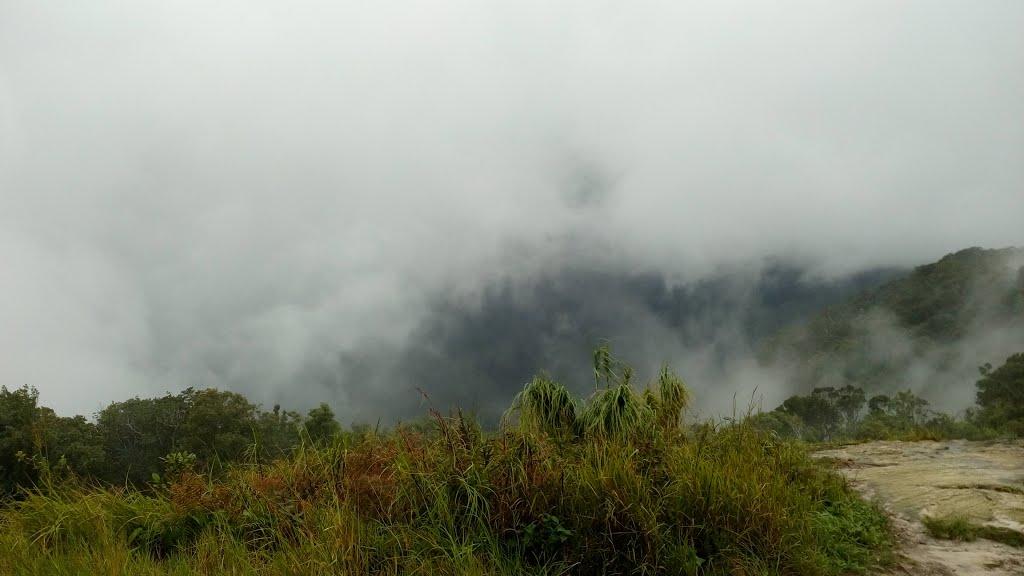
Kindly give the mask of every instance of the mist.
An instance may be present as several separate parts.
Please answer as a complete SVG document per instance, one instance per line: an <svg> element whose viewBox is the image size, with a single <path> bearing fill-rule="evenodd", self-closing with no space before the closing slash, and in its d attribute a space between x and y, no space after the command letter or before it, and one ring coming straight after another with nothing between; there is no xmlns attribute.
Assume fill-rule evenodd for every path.
<svg viewBox="0 0 1024 576"><path fill-rule="evenodd" d="M0 385L38 387L42 402L62 413L91 413L112 400L208 385L238 391L259 402L331 403L344 420L408 416L418 405L418 381L441 404L464 399L486 411L502 405L521 387L474 373L428 372L424 366L473 365L481 337L506 325L480 308L522 315L551 298L565 302L564 327L588 319L599 332L580 340L541 339L560 324L527 325L519 340L539 339L522 372L544 369L566 373L592 339L610 338L644 370L669 361L702 392L706 409L726 410L736 390L783 394L785 377L758 372L741 351L750 347L748 312L767 261L785 262L798 272L790 285L828 286L788 319L840 297L849 278L931 261L960 247L1022 245L1020 215L1024 213L1024 37L1024 6L1018 2L868 1L849 5L655 2L640 6L600 2L472 1L278 4L263 2L5 2L0 6ZM643 282L686 290L731 276L719 313L694 301L685 318L668 319L643 296Z"/></svg>
<svg viewBox="0 0 1024 576"><path fill-rule="evenodd" d="M808 322L790 324L758 349L759 364L781 372L792 390L803 395L820 386L842 387L851 384L862 388L868 395L887 394L908 390L929 401L933 409L948 413L960 413L974 405L980 365L998 366L1024 347L1024 248L984 249L974 247L944 256L940 261L924 265L876 289L861 292L856 298L825 309Z"/></svg>
<svg viewBox="0 0 1024 576"><path fill-rule="evenodd" d="M720 416L734 406L744 414L752 401L769 409L794 391L783 371L757 363L755 352L762 339L826 306L900 275L903 271L887 268L829 280L809 277L803 269L791 263L767 261L721 271L700 281L676 284L657 271L631 272L590 268L569 261L528 277L509 277L491 283L473 300L440 293L410 337L397 344L369 343L340 355L335 366L325 367L324 374L338 374L338 381L326 389L346 388L353 395L344 405L384 406L394 418L416 418L429 406L442 410L457 407L472 410L486 422L495 422L508 405L510 397L541 370L569 388L577 397L586 397L596 389L592 371L594 349L606 344L617 359L636 369L639 385L654 379L664 364L683 376L695 394L694 415ZM373 410L355 410L354 419Z"/></svg>

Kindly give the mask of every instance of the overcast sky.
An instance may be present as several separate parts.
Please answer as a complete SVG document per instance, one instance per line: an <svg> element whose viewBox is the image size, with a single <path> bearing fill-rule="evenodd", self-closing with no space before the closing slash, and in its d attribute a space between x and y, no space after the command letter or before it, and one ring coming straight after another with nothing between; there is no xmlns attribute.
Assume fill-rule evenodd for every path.
<svg viewBox="0 0 1024 576"><path fill-rule="evenodd" d="M463 0L346 2L0 0L0 384L38 386L44 403L63 413L90 413L111 400L193 385L228 385L260 398L289 385L308 363L369 340L401 338L414 324L432 290L473 288L501 273L523 273L547 262L563 238L596 247L580 257L698 277L717 264L788 253L823 262L824 272L930 261L962 247L1024 245L1024 2L1017 0L819 2Z"/></svg>

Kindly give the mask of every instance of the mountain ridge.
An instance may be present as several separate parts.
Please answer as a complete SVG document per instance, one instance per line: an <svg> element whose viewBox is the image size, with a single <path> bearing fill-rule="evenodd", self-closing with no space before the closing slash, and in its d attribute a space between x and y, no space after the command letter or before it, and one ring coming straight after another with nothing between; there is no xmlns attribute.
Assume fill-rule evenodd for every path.
<svg viewBox="0 0 1024 576"><path fill-rule="evenodd" d="M983 363L1001 361L1010 353L1024 349L1024 248L1014 247L991 249L972 247L948 254L935 262L915 267L909 274L864 291L843 302L827 306L807 321L792 323L764 341L757 351L760 365L788 370L796 388L803 391L822 386L858 385L871 392L888 391L908 386L919 392L939 392L955 380L977 375L975 368ZM937 381L924 382L930 376Z"/></svg>

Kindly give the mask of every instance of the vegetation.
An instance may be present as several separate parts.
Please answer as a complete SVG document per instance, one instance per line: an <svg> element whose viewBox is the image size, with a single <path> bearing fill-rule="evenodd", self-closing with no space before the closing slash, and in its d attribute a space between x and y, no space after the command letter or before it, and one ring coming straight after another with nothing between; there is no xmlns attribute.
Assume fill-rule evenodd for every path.
<svg viewBox="0 0 1024 576"><path fill-rule="evenodd" d="M633 387L634 374L602 349L595 357L596 392L585 403L576 400L550 378L536 377L518 396L497 430L486 432L469 416L431 411L431 426L401 426L386 432L365 430L362 434L310 426L318 418L251 411L236 398L206 391L201 416L193 415L197 393L188 393L184 402L160 399L176 418L146 424L172 434L172 440L144 434L141 420L118 419L142 459L150 450L196 446L188 423L214 426L202 456L191 450L168 452L160 459L160 475L125 488L85 474L57 475L43 454L31 462L37 485L23 490L0 513L0 574L32 574L846 574L864 571L884 557L890 538L884 513L855 495L840 476L810 457L802 443L782 442L744 422L684 426L681 419L690 397L682 381L666 369L642 394ZM209 412L229 413L264 432L244 450L235 444L241 428L230 422L214 423ZM299 445L271 459L267 439L284 428L281 422L294 422ZM12 401L32 405L32 391L4 392ZM240 449L245 455L229 466L211 455L233 456Z"/></svg>
<svg viewBox="0 0 1024 576"><path fill-rule="evenodd" d="M1008 358L1002 366L993 370L991 365L987 364L978 369L983 378L977 382L977 403L979 407L977 419L993 427L1006 427L1018 435L1024 435L1024 353L1018 353Z"/></svg>
<svg viewBox="0 0 1024 576"><path fill-rule="evenodd" d="M804 327L793 327L768 343L762 359L770 363L795 362L795 384L811 392L788 398L775 410L721 423L682 423L691 398L685 383L666 367L640 392L634 372L601 347L593 356L594 393L583 401L546 374L530 379L493 430L458 411L402 424L388 430L357 425L343 428L326 403L303 414L276 406L267 411L235 393L210 389L114 402L92 417L61 417L40 405L35 389L0 390L0 574L845 574L863 572L884 559L891 541L885 514L857 496L827 464L808 456L813 443L889 439L992 438L1024 434L1024 353L1012 355L1000 367L981 366L976 407L957 417L932 411L927 401L908 390L891 393L907 364L932 343L955 342L977 321L995 327L1024 319L1024 271L1007 275L1008 263L1022 252L969 250L949 256L824 313ZM986 538L1020 546L1020 534L960 518L928 518L924 522L936 537L963 539ZM871 324L880 315L910 337L910 354L885 357L872 349Z"/></svg>
<svg viewBox="0 0 1024 576"><path fill-rule="evenodd" d="M763 343L759 356L764 364L786 368L798 389L856 385L871 393L895 390L905 385L915 366L928 365L938 374L949 369L956 358L952 350L975 330L989 333L1010 329L1014 335L1024 332L1024 248L993 250L971 248L947 256L932 264L918 267L909 275L892 280L853 299L826 308L808 322L790 325Z"/></svg>
<svg viewBox="0 0 1024 576"><path fill-rule="evenodd" d="M223 473L228 464L248 458L264 463L288 455L303 439L312 444L327 443L341 428L327 404L314 408L305 416L275 406L272 411L264 411L237 393L211 389L201 390L187 389L181 393L148 399L135 398L111 404L98 413L93 422L81 417L59 417L51 409L39 406L37 390L24 387L13 391L0 386L0 498L13 496L19 487L37 484L43 469L58 476L77 475L113 485L145 486L163 467L162 458L171 453L180 452L194 454L200 467L213 473Z"/></svg>
<svg viewBox="0 0 1024 576"><path fill-rule="evenodd" d="M968 517L959 515L938 517L923 517L922 521L926 528L933 537L943 539L963 541L974 541L980 538L993 541L1020 548L1024 548L1024 534L1015 530L1003 527L980 524L971 521Z"/></svg>
<svg viewBox="0 0 1024 576"><path fill-rule="evenodd" d="M772 412L755 414L747 419L750 425L781 437L814 442L903 439L908 440L959 438L978 440L1024 435L1024 352L1009 357L1003 365L995 369L988 365L980 367L982 378L976 382L977 406L956 417L930 410L928 401L907 390L892 395L878 394L868 399L861 388L848 385L839 389L828 387L815 388L808 396L795 395L787 399Z"/></svg>
<svg viewBox="0 0 1024 576"><path fill-rule="evenodd" d="M411 341L390 346L377 341L341 354L336 368L339 379L368 398L376 397L378 382L396 386L418 386L429 390L437 405L475 406L484 425L496 426L504 404L490 401L522 386L542 368L577 397L592 389L592 376L578 367L589 362L596 336L616 342L616 352L623 358L638 364L652 357L677 358L678 348L703 349L711 343L715 366L723 366L748 357L751 348L789 323L805 320L827 305L838 303L908 272L901 269L875 269L831 279L811 277L805 267L781 260L770 259L741 266L727 266L696 282L684 282L654 270L613 271L583 264L546 268L526 277L501 277L481 287L478 302L468 307L460 297L445 293L432 300ZM418 397L388 397L388 414L408 419L423 413ZM655 320L672 338L636 332L639 327ZM704 377L711 382L718 376L716 367L707 366Z"/></svg>

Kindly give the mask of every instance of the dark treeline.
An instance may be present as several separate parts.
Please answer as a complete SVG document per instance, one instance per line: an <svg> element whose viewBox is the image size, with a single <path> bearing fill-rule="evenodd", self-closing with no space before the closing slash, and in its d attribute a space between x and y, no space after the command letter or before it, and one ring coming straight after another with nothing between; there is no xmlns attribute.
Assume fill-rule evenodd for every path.
<svg viewBox="0 0 1024 576"><path fill-rule="evenodd" d="M988 364L979 367L981 377L976 383L976 404L968 409L959 417L931 410L928 401L907 390L891 394L867 395L863 388L851 385L840 387L817 387L810 394L791 396L773 411L754 415L751 420L758 426L776 432L781 436L811 441L890 439L930 439L950 438L989 439L1001 436L1024 436L1024 352L1011 356L997 369Z"/></svg>
<svg viewBox="0 0 1024 576"><path fill-rule="evenodd" d="M237 393L212 389L198 390L191 389L157 398L134 398L110 404L90 420L83 416L59 417L52 409L38 405L38 392L28 387L12 390L2 387L0 391L0 494L12 495L19 486L31 485L38 479L43 468L55 474L73 473L109 484L142 486L163 470L165 457L175 453L192 454L200 467L213 471L244 459L266 462L286 455L302 442L321 443L332 438L342 430L330 407L324 403L303 414L276 406L266 411Z"/></svg>
<svg viewBox="0 0 1024 576"><path fill-rule="evenodd" d="M416 387L428 391L436 405L473 407L484 421L492 424L505 407L511 391L543 369L577 395L587 392L591 383L576 367L586 362L592 349L607 339L625 361L647 371L667 360L700 386L732 386L730 369L755 357L762 366L785 375L793 391L855 384L874 396L910 387L939 402L950 388L969 384L978 362L996 362L1024 344L1024 250L969 248L914 269L878 268L830 279L812 276L805 266L781 259L720 271L698 281L677 280L655 270L595 269L578 266L556 266L526 278L500 277L484 287L478 299L468 302L446 293L438 296L408 339L394 346L375 342L340 353L338 360L309 374L326 389L345 389L359 412L383 409L382 419L414 418L422 409Z"/></svg>
<svg viewBox="0 0 1024 576"><path fill-rule="evenodd" d="M878 268L832 279L811 277L806 267L783 260L771 260L749 267L724 270L700 281L676 282L659 271L599 270L576 266L557 267L526 279L500 278L484 288L479 300L470 304L444 294L438 297L406 343L394 347L375 343L342 353L339 366L326 367L320 377L328 388L343 386L364 405L384 408L383 418L413 418L422 411L416 387L429 392L435 405L472 407L486 423L494 423L507 404L510 393L543 369L576 394L583 394L592 386L587 374L577 369L603 341L610 341L621 358L641 369L654 369L667 359L678 359L694 349L709 350L713 360L697 374L692 366L675 366L693 380L719 382L726 367L738 358L747 358L758 343L787 325L808 319L823 307L840 302L906 274L902 269Z"/></svg>
<svg viewBox="0 0 1024 576"><path fill-rule="evenodd" d="M343 436L365 434L366 426L343 428L325 402L303 414L276 406L267 411L237 393L212 389L186 391L157 398L135 398L110 404L90 420L82 416L60 417L50 408L39 406L37 391L28 387L12 390L0 387L0 493L10 496L38 481L45 470L48 476L71 474L113 485L145 486L168 467L168 457L188 458L191 463L214 474L239 461L268 462L286 456L301 444L325 444ZM752 416L752 423L784 436L809 441L830 441L850 439L945 437L990 438L1002 435L1024 435L1024 353L1018 353L999 366L982 365L977 386L977 404L959 418L929 410L927 401L908 391L868 397L860 387L822 387L805 396L793 396L773 411Z"/></svg>

